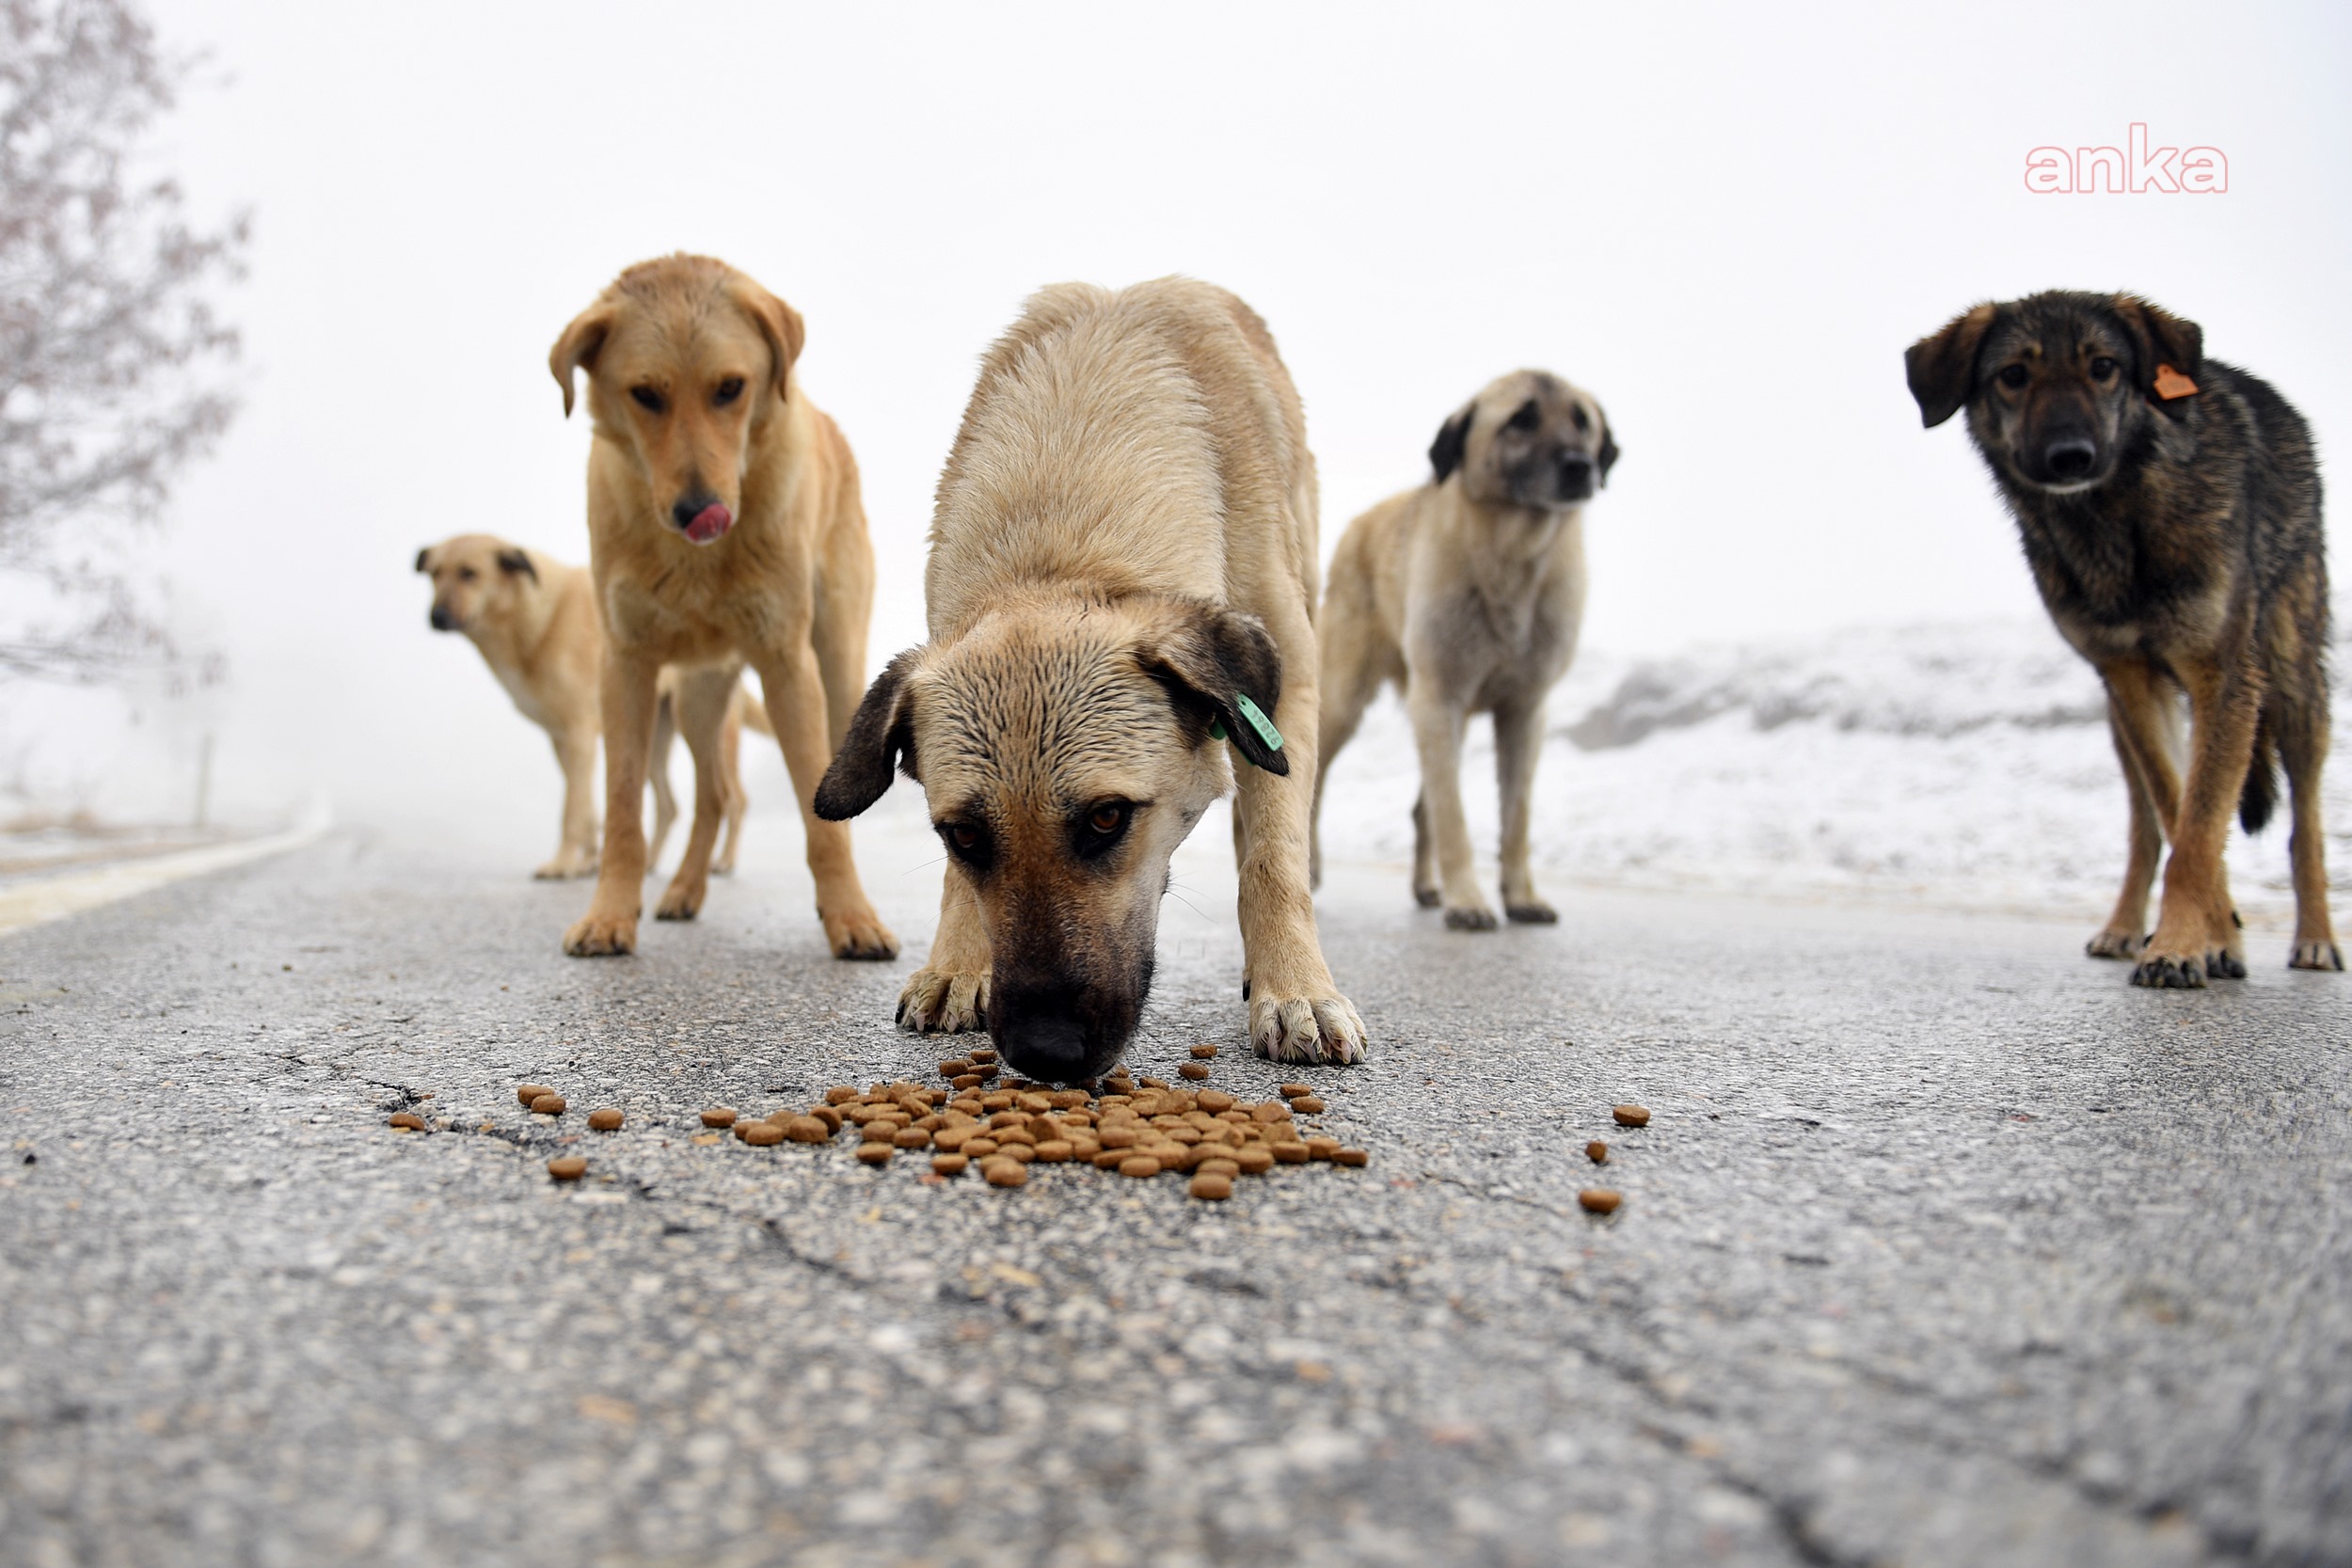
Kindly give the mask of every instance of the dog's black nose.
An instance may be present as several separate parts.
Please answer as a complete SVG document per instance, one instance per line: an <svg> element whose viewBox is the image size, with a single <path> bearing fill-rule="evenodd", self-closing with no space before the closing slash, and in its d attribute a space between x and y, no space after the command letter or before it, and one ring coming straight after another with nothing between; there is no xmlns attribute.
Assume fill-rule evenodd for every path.
<svg viewBox="0 0 2352 1568"><path fill-rule="evenodd" d="M2058 480L2074 480L2083 478L2091 472L2097 458L2097 450L2093 442L2078 436L2053 440L2044 450L2043 460L2047 471Z"/></svg>
<svg viewBox="0 0 2352 1568"><path fill-rule="evenodd" d="M1007 1064L1024 1076L1043 1083L1068 1083L1083 1076L1087 1054L1084 1027L1075 1018L1055 1013L1017 1013L1010 1018L991 1019L991 1033Z"/></svg>
<svg viewBox="0 0 2352 1568"><path fill-rule="evenodd" d="M673 519L677 528L685 530L708 508L718 503L718 498L707 492L693 492L677 499L672 509Z"/></svg>
<svg viewBox="0 0 2352 1568"><path fill-rule="evenodd" d="M1593 479L1593 465L1589 457L1581 454L1565 456L1561 462L1560 480L1564 492L1572 497L1581 497L1591 494Z"/></svg>
<svg viewBox="0 0 2352 1568"><path fill-rule="evenodd" d="M429 615L429 622L434 630L440 631L449 631L455 628L455 620L445 608L437 604L432 609Z"/></svg>

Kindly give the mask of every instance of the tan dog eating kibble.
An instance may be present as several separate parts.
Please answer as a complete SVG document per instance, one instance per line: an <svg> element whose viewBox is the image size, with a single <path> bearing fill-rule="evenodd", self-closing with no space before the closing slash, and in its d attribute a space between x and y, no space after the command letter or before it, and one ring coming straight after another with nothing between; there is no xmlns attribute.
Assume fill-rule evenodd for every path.
<svg viewBox="0 0 2352 1568"><path fill-rule="evenodd" d="M548 361L570 410L575 371L586 371L594 436L587 480L593 585L606 637L600 700L607 752L607 820L600 875L589 911L565 933L565 951L580 957L634 950L645 857L640 805L662 665L680 664L677 723L698 763L696 808L685 860L656 910L659 919L692 919L707 893L704 866L723 813L715 757L728 704L746 662L755 669L803 817L818 909L832 952L843 958L890 958L898 945L867 899L855 870L848 827L815 815L813 797L861 688L874 570L854 460L836 425L811 403L793 372L804 332L798 313L748 277L714 259L677 255L630 267L562 332Z"/></svg>
<svg viewBox="0 0 2352 1568"><path fill-rule="evenodd" d="M898 764L921 784L949 861L932 956L901 993L900 1022L918 1032L989 1028L1009 1065L1037 1080L1070 1082L1101 1076L1134 1033L1152 980L1157 915L1173 850L1240 773L1234 815L1250 1036L1259 1053L1288 1061L1360 1061L1364 1029L1321 955L1307 875L1307 814L1316 768L1316 483L1298 399L1262 320L1225 290L1172 277L1117 293L1073 283L1044 290L988 356L940 485L926 581L930 641L896 658L867 693L815 803L825 817L854 816L883 795Z"/></svg>
<svg viewBox="0 0 2352 1568"><path fill-rule="evenodd" d="M599 821L594 799L594 775L601 724L599 690L603 641L588 571L488 534L457 535L418 551L415 570L430 578L435 592L428 621L436 631L460 632L470 641L520 712L548 733L565 780L558 853L533 873L543 879L594 875L599 861ZM739 734L744 723L767 734L770 725L757 705L739 688L728 706L718 754L725 836L708 870L723 876L734 868L748 802L739 777ZM659 686L659 720L647 768L656 799L656 822L649 859L657 862L677 811L667 767L680 673L665 667Z"/></svg>

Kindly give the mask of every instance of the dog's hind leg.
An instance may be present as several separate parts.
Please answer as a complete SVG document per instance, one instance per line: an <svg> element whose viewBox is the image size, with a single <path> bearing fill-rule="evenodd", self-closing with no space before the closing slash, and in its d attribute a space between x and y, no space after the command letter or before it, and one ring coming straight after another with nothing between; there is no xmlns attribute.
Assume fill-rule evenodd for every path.
<svg viewBox="0 0 2352 1568"><path fill-rule="evenodd" d="M1375 630L1356 617L1326 615L1323 626L1316 779L1310 823L1310 885L1321 885L1320 810L1332 762L1356 733L1370 704L1376 697L1383 676Z"/></svg>
<svg viewBox="0 0 2352 1568"><path fill-rule="evenodd" d="M2296 927L2289 962L2290 968L2344 971L2344 955L2334 933L2329 909L2321 809L2321 775L2329 742L2329 720L2322 676L2314 668L2297 684L2306 688L2287 699L2285 692L2274 693L2272 718L2280 760L2290 785L2292 816L2290 857L2296 904Z"/></svg>
<svg viewBox="0 0 2352 1568"><path fill-rule="evenodd" d="M723 814L723 836L712 867L712 875L731 875L736 866L743 823L748 812L748 796L741 780L740 756L743 716L749 702L739 687L731 694L720 738L721 787Z"/></svg>
<svg viewBox="0 0 2352 1568"><path fill-rule="evenodd" d="M1531 799L1544 725L1544 705L1539 699L1498 708L1493 713L1502 821L1501 848L1502 899L1507 919L1518 923L1554 924L1558 912L1536 894L1532 879L1530 834Z"/></svg>
<svg viewBox="0 0 2352 1568"><path fill-rule="evenodd" d="M2172 807L2177 805L2178 787L2173 760L2177 751L2177 699L2140 664L2107 673L2109 732L2129 798L2129 847L2122 884L2113 910L2103 928L2085 945L2089 956L2105 958L2136 958L2146 940L2148 899L2162 855Z"/></svg>
<svg viewBox="0 0 2352 1568"><path fill-rule="evenodd" d="M598 823L595 800L595 773L598 747L596 734L572 729L550 733L550 741L565 780L561 834L557 855L532 873L539 879L559 879L594 874L598 864Z"/></svg>
<svg viewBox="0 0 2352 1568"><path fill-rule="evenodd" d="M1430 681L1415 680L1407 691L1407 706L1415 731L1422 782L1417 838L1434 841L1438 879L1447 927L1464 930L1493 930L1499 923L1476 886L1473 854L1460 792L1459 756L1465 713Z"/></svg>
<svg viewBox="0 0 2352 1568"><path fill-rule="evenodd" d="M657 920L691 920L698 914L707 895L711 859L725 812L722 734L734 691L739 681L739 666L722 666L683 672L676 695L677 725L694 763L695 792L692 822L679 866L656 909Z"/></svg>
<svg viewBox="0 0 2352 1568"><path fill-rule="evenodd" d="M1441 898L1436 869L1436 859L1425 789L1417 793L1410 814L1414 833L1411 887L1416 903L1422 909L1438 908Z"/></svg>
<svg viewBox="0 0 2352 1568"><path fill-rule="evenodd" d="M2172 817L2172 849L2166 865L2159 920L2133 976L2135 985L2200 988L2210 978L2243 978L2243 936L2229 897L2224 856L2231 819L2242 795L2256 723L2265 697L2262 676L2246 648L2223 648L2218 657L2179 661L2191 701L2190 762L2178 810Z"/></svg>
<svg viewBox="0 0 2352 1568"><path fill-rule="evenodd" d="M676 730L674 686L665 684L658 699L654 730L647 754L647 778L654 796L655 815L646 862L648 869L658 866L667 839L678 814L676 800L668 769Z"/></svg>

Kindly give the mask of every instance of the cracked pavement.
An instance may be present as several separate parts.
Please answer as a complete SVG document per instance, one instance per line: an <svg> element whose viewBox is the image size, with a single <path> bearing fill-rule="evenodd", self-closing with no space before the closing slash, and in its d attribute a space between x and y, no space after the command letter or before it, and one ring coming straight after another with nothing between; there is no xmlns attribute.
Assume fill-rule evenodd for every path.
<svg viewBox="0 0 2352 1568"><path fill-rule="evenodd" d="M844 1081L935 1080L942 1047L892 1030L891 1006L935 919L936 855L904 790L858 831L866 881L909 952L885 966L826 958L789 814L755 816L744 865L692 926L647 925L634 959L566 960L556 943L587 887L532 883L516 847L344 832L311 848L0 940L0 1562L35 1565L225 1563L2074 1564L2352 1563L2352 1264L2347 980L2284 972L2282 939L2264 933L2249 982L2156 994L2078 955L2090 925L1557 888L1558 927L1451 934L1412 905L1400 869L1335 865L1320 898L1327 955L1374 1034L1369 1067L1281 1071L1246 1058L1224 825L1205 822L1183 852L1136 1071L1167 1076L1196 1040L1222 1046L1211 1083L1251 1098L1308 1075L1369 1168L1280 1167L1219 1206L1095 1170L1046 1166L1013 1193L856 1165L850 1149L694 1142L706 1104L766 1111ZM559 1148L591 1157L589 1180L560 1188L542 1168ZM515 1103L525 1078L570 1099L559 1122ZM1600 1181L1626 1194L1611 1219L1580 1213L1575 1191ZM625 1108L621 1133L589 1133L586 1111ZM1623 1101L1652 1108L1645 1130L1609 1125ZM1613 1148L1603 1177L1581 1154L1590 1136ZM401 1107L440 1130L390 1132Z"/></svg>

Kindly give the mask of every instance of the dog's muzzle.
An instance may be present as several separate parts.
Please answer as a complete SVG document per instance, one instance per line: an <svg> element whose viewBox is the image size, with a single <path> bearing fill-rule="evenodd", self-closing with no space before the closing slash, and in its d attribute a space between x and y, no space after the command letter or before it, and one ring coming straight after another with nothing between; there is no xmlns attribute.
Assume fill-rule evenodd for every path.
<svg viewBox="0 0 2352 1568"><path fill-rule="evenodd" d="M458 625L455 619L445 607L436 604L429 612L429 623L433 630L446 632L458 629Z"/></svg>
<svg viewBox="0 0 2352 1568"><path fill-rule="evenodd" d="M728 531L734 519L728 508L715 497L702 493L680 498L673 506L672 515L675 526L693 543L705 545L715 542Z"/></svg>

